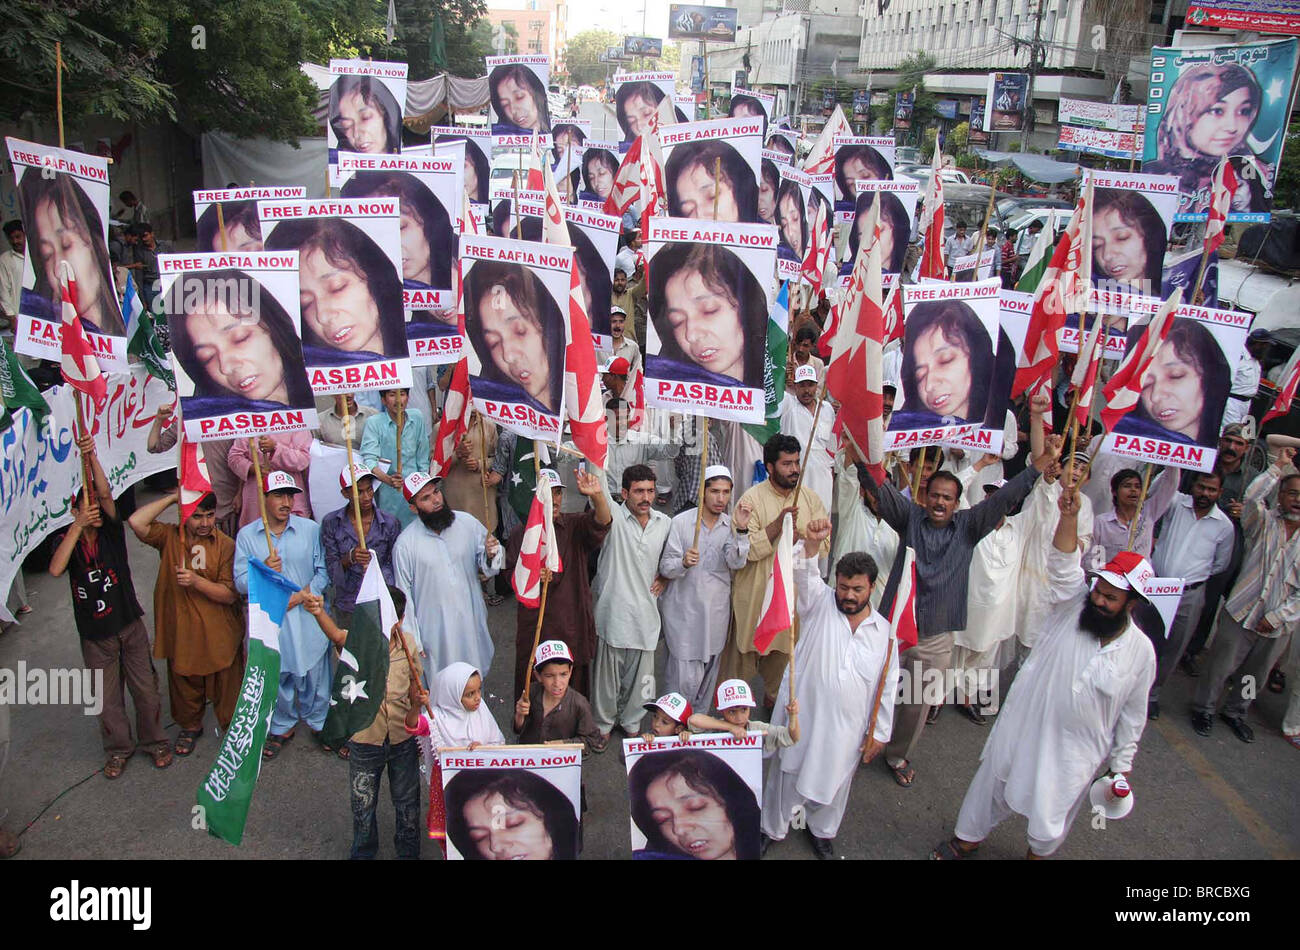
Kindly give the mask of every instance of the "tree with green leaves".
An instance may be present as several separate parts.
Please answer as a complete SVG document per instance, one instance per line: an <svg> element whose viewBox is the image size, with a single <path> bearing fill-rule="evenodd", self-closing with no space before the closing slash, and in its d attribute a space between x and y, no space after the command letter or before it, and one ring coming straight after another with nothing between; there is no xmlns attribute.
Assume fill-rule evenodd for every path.
<svg viewBox="0 0 1300 950"><path fill-rule="evenodd" d="M55 115L55 43L62 41L64 62L63 100L66 120L73 128L81 116L103 116L122 122L177 121L196 132L219 130L240 137L263 137L289 142L315 134L318 126L313 114L320 93L299 66L305 61L324 63L335 57L411 60L414 81L442 71L431 59L434 24L441 18L448 70L462 76L483 75L483 55L490 50L490 34L477 25L485 7L483 0L401 0L397 38L391 46L385 39L386 0L26 0L8 0L0 26L0 81L6 93L0 100L0 119L14 121L28 113L47 121Z"/></svg>
<svg viewBox="0 0 1300 950"><path fill-rule="evenodd" d="M915 92L910 133L904 137L910 141L920 141L920 130L927 129L931 130L938 126L937 98L925 88L925 75L936 67L935 58L924 51L916 51L903 60L895 69L896 80L887 103L872 106L871 116L873 124L878 122L881 128L890 129L894 128L894 112L897 93ZM932 132L929 141L934 141Z"/></svg>
<svg viewBox="0 0 1300 950"><path fill-rule="evenodd" d="M604 81L609 67L607 63L600 61L599 56L604 54L609 46L622 46L623 37L611 31L599 29L591 29L580 32L569 39L565 49L565 62L570 82L574 85L595 85Z"/></svg>

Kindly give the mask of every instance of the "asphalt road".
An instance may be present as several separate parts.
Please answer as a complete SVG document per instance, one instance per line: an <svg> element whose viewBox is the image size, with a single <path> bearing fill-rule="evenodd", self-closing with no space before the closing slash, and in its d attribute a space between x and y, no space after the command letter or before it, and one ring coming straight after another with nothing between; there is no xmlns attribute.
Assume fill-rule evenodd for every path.
<svg viewBox="0 0 1300 950"><path fill-rule="evenodd" d="M298 738L262 770L242 845L236 849L191 827L195 792L219 748L212 714L194 754L159 772L143 754L135 756L120 779L110 782L97 773L105 761L96 721L72 706L14 706L10 759L0 782L0 810L5 828L23 832L20 859L346 858L352 837L346 762L320 751L300 724ZM1258 741L1245 746L1219 721L1208 740L1195 735L1184 711L1193 681L1177 671L1165 689L1164 717L1147 727L1132 775L1136 806L1130 817L1094 830L1085 811L1059 855L1063 858L1223 860L1297 857L1300 853L1300 810L1294 792L1300 785L1300 756L1279 734L1285 698L1265 691L1250 715ZM918 779L911 789L898 788L881 763L860 768L836 846L838 857L854 859L919 859L949 834L987 732L948 709L924 735L914 759ZM28 574L32 615L0 639L0 667L81 667L66 580ZM590 806L584 829L585 859L631 857L624 767L613 742L605 754L587 757L583 770ZM498 656L486 681L487 702L509 736L511 659L513 655L514 601L488 611ZM995 830L981 850L985 858L1019 858L1025 851L1025 820L1014 817ZM130 538L136 589L150 616L158 555ZM770 849L767 859L812 859L812 852L798 832ZM380 809L380 857L392 857L392 808L384 791ZM438 861L440 849L425 839L422 858ZM166 711L165 665L158 663Z"/></svg>

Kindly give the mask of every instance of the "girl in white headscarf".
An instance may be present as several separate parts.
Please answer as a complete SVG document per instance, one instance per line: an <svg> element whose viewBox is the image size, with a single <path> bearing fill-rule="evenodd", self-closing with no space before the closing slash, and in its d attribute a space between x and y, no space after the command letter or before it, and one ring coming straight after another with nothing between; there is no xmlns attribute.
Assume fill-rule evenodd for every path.
<svg viewBox="0 0 1300 950"><path fill-rule="evenodd" d="M432 692L433 720L423 713L415 733L420 743L424 763L430 779L430 793L427 823L429 836L445 847L445 811L440 763L437 752L438 748L459 748L471 750L481 745L505 744L504 736L489 710L482 705L482 675L473 665L458 661L438 672L434 679Z"/></svg>

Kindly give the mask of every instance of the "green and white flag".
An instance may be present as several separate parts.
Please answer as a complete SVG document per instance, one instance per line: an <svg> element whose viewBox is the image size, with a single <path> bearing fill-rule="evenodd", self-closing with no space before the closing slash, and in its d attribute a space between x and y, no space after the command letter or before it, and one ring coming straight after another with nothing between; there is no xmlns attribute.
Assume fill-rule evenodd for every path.
<svg viewBox="0 0 1300 950"><path fill-rule="evenodd" d="M0 432L8 429L13 423L13 411L25 407L31 410L34 423L39 427L50 410L43 396L22 367L7 341L0 340L0 394L3 398L3 404L0 408Z"/></svg>
<svg viewBox="0 0 1300 950"><path fill-rule="evenodd" d="M789 344L788 330L789 326L789 282L785 281L771 310L768 325L764 369L765 422L761 425L755 424L744 424L744 430L761 445L780 430L780 414L785 385L785 375Z"/></svg>
<svg viewBox="0 0 1300 950"><path fill-rule="evenodd" d="M298 590L296 586L258 560L250 559L248 581L248 658L236 710L212 768L198 790L197 801L202 810L209 834L236 845L241 843L249 807L262 762L262 752L277 695L280 669L279 633L290 597Z"/></svg>
<svg viewBox="0 0 1300 950"><path fill-rule="evenodd" d="M164 382L174 392L177 387L175 376L158 337L154 316L144 304L134 283L133 275L128 274L124 292L123 308L126 321L128 339L127 353L144 364L150 374Z"/></svg>
<svg viewBox="0 0 1300 950"><path fill-rule="evenodd" d="M1025 268L1015 286L1015 291L1034 294L1049 265L1052 255L1054 230L1049 220L1049 226L1045 226L1036 238L1026 262Z"/></svg>
<svg viewBox="0 0 1300 950"><path fill-rule="evenodd" d="M371 557L356 599L355 608L335 673L330 696L330 707L321 737L325 745L338 748L354 734L371 726L386 696L386 683L389 665L389 637L398 617L376 557Z"/></svg>

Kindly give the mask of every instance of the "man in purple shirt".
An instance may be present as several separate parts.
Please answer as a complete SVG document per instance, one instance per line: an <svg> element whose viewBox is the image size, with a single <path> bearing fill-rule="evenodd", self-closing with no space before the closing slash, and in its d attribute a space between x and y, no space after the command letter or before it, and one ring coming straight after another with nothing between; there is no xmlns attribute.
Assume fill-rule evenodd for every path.
<svg viewBox="0 0 1300 950"><path fill-rule="evenodd" d="M393 547L401 530L400 521L374 504L374 475L364 465L358 463L341 471L339 479L345 506L325 516L321 526L321 537L331 583L333 613L337 624L345 629L349 626L357 595L370 559L377 556L386 584L394 584L392 557ZM352 498L352 487L355 480L365 540L364 550L359 544Z"/></svg>

